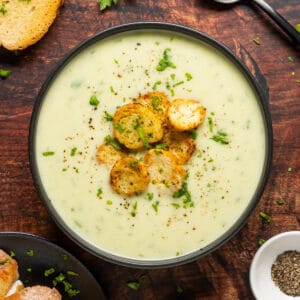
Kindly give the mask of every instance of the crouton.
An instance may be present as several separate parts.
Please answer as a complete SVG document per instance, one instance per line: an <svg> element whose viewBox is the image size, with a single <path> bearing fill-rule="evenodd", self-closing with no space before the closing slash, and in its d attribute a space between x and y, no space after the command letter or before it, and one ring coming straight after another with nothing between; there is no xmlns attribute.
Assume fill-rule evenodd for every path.
<svg viewBox="0 0 300 300"><path fill-rule="evenodd" d="M175 155L171 151L159 149L151 149L145 154L144 161L148 168L152 184L164 184L172 190L176 190L180 188L185 177L186 173L182 165L178 164Z"/></svg>
<svg viewBox="0 0 300 300"><path fill-rule="evenodd" d="M61 300L62 298L61 294L54 288L50 288L45 286L35 285L37 286L27 287L5 298L5 300Z"/></svg>
<svg viewBox="0 0 300 300"><path fill-rule="evenodd" d="M18 266L17 261L8 255L7 253L0 249L0 299L3 299L6 295L12 286L14 282L18 279L19 276L18 271Z"/></svg>
<svg viewBox="0 0 300 300"><path fill-rule="evenodd" d="M131 103L122 106L118 108L113 117L113 134L116 139L122 144L129 149L135 150L133 149L149 148L149 143L154 143L158 141L162 138L163 132L162 123L160 119L147 107L137 103Z"/></svg>
<svg viewBox="0 0 300 300"><path fill-rule="evenodd" d="M181 132L169 130L166 130L162 139L161 143L170 151L175 155L178 164L184 164L189 160L193 153L196 147L196 145L195 141L191 138L187 132Z"/></svg>
<svg viewBox="0 0 300 300"><path fill-rule="evenodd" d="M35 0L27 1L7 0L2 2L2 15L0 12L0 46L2 46L9 50L22 50L35 43L43 37L57 16L59 8L63 4L63 0Z"/></svg>
<svg viewBox="0 0 300 300"><path fill-rule="evenodd" d="M156 115L161 121L163 124L165 121L166 117L166 113L170 102L169 101L167 95L162 92L161 92L153 91L155 92L150 92L146 94L142 95L141 94L138 98L134 99L134 102L137 103L144 105L150 108Z"/></svg>
<svg viewBox="0 0 300 300"><path fill-rule="evenodd" d="M169 123L175 130L180 131L185 131L193 129L200 125L204 120L206 112L206 108L202 107L198 101L191 99L174 99L170 104L167 111L167 118Z"/></svg>
<svg viewBox="0 0 300 300"><path fill-rule="evenodd" d="M125 156L125 153L117 149L113 146L111 144L105 143L103 144L101 144L97 149L96 156L97 160L100 164L104 164L109 166L113 166L117 160L118 160Z"/></svg>
<svg viewBox="0 0 300 300"><path fill-rule="evenodd" d="M138 159L133 157L127 156L122 158L115 163L110 173L110 182L113 189L119 194L125 196L131 196L140 192L146 189L150 181L150 179L147 168L144 164L140 163Z"/></svg>

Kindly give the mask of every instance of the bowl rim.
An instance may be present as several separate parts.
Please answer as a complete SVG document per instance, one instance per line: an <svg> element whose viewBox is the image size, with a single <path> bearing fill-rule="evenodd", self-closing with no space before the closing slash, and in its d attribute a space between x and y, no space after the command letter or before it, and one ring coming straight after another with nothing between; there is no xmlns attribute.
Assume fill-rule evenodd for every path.
<svg viewBox="0 0 300 300"><path fill-rule="evenodd" d="M268 107L268 97L244 63L228 48L222 43L210 36L202 32L189 27L172 23L160 22L135 22L115 26L99 32L88 38L82 42L67 54L56 66L52 71L42 86L38 94L34 105L30 123L28 142L29 147L28 151L29 155L30 168L34 183L36 189L39 197L45 205L48 212L61 231L83 249L104 260L116 264L131 267L148 269L177 266L183 264L189 263L214 251L220 247L235 235L244 225L257 204L265 188L269 174L272 160L273 146L273 134L271 118ZM37 162L35 158L35 136L38 119L44 97L48 90L51 84L62 69L78 54L83 50L97 42L118 34L135 31L138 30L155 30L180 34L188 38L192 38L210 46L222 54L234 64L247 80L257 95L257 102L259 106L264 123L265 135L265 158L260 179L251 199L241 215L231 226L227 231L209 245L181 256L161 259L150 259L144 260L125 257L113 254L96 247L84 240L64 222L57 212L49 199L41 181L38 170Z"/></svg>

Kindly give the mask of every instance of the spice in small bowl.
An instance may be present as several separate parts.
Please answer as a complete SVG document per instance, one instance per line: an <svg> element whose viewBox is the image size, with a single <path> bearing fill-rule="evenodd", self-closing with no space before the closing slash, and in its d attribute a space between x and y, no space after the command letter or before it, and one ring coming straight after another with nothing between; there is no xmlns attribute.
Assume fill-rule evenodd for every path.
<svg viewBox="0 0 300 300"><path fill-rule="evenodd" d="M295 297L300 295L300 252L296 251L286 251L278 255L272 266L271 271L272 280L274 281L275 285L279 287L281 291L288 295Z"/></svg>

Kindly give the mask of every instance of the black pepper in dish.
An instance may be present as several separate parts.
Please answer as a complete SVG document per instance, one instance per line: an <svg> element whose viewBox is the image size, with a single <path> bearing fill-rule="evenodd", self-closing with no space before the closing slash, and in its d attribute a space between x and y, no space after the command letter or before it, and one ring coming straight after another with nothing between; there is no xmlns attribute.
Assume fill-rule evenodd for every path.
<svg viewBox="0 0 300 300"><path fill-rule="evenodd" d="M272 279L279 288L283 292L288 295L293 296L300 296L300 252L296 251L287 251L277 256L277 257L273 264L271 269L271 273Z"/></svg>

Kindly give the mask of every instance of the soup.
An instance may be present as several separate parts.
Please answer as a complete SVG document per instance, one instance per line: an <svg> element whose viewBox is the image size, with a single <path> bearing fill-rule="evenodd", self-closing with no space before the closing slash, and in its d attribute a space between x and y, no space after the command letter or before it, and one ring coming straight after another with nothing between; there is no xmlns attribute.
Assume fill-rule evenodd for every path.
<svg viewBox="0 0 300 300"><path fill-rule="evenodd" d="M167 31L145 30L136 31L119 34L94 42L70 60L52 81L43 98L36 125L34 154L41 183L51 204L68 228L93 247L120 257L143 260L160 260L182 256L206 247L231 229L250 204L262 177L266 155L266 131L262 112L254 89L237 66L211 46L198 40ZM192 132L197 148L184 167L187 172L186 185L193 205L186 205L186 196L175 198L167 186L150 183L145 191L137 195L125 197L114 192L110 184L110 168L97 162L96 149L112 131L112 124L107 116L113 116L117 108L132 101L137 96L154 90L164 92L172 100L178 98L198 100L206 109L206 117L203 124ZM162 70L157 67L165 57L172 63ZM138 152L131 154L142 158L142 153Z"/></svg>

